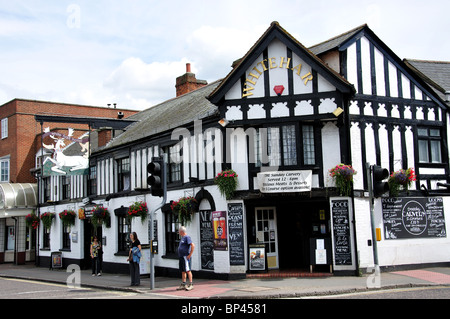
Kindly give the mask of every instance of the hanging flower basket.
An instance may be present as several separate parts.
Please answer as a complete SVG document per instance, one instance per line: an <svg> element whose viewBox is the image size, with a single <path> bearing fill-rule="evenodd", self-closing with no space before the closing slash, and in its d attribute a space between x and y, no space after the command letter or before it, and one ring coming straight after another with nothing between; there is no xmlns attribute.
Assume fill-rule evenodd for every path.
<svg viewBox="0 0 450 319"><path fill-rule="evenodd" d="M128 213L128 217L129 219L137 217L141 217L141 221L143 224L148 215L148 211L147 204L148 203L140 201L142 202L136 202L129 207Z"/></svg>
<svg viewBox="0 0 450 319"><path fill-rule="evenodd" d="M63 212L59 213L59 217L64 225L67 226L71 226L75 225L76 213L72 210L64 210Z"/></svg>
<svg viewBox="0 0 450 319"><path fill-rule="evenodd" d="M103 224L108 228L112 227L111 226L111 218L108 209L102 206L98 206L96 205L93 210L92 213L91 221L94 227L96 227L102 224Z"/></svg>
<svg viewBox="0 0 450 319"><path fill-rule="evenodd" d="M341 196L350 196L352 189L353 181L353 177L357 172L353 169L351 165L340 164L329 170L329 174L335 182L336 187L338 191Z"/></svg>
<svg viewBox="0 0 450 319"><path fill-rule="evenodd" d="M26 223L27 227L31 227L36 230L39 226L40 222L39 218L34 212L32 213L27 215L26 218Z"/></svg>
<svg viewBox="0 0 450 319"><path fill-rule="evenodd" d="M238 184L238 176L236 172L230 169L218 173L214 180L215 184L217 185L222 196L224 196L227 200L232 199L234 193L237 188Z"/></svg>
<svg viewBox="0 0 450 319"><path fill-rule="evenodd" d="M198 212L198 204L197 200L193 197L182 197L177 201L173 201L171 205L171 208L173 213L178 215L178 220L182 225L186 225L190 223L192 219L192 215L196 212Z"/></svg>
<svg viewBox="0 0 450 319"><path fill-rule="evenodd" d="M412 181L416 181L416 176L413 168L409 168L405 170L401 169L391 174L388 180L390 195L393 197L397 197L399 194L400 190L407 191L411 185Z"/></svg>
<svg viewBox="0 0 450 319"><path fill-rule="evenodd" d="M48 229L50 228L54 218L56 217L55 213L45 212L46 213L41 214L40 218L41 218L42 223L45 228Z"/></svg>

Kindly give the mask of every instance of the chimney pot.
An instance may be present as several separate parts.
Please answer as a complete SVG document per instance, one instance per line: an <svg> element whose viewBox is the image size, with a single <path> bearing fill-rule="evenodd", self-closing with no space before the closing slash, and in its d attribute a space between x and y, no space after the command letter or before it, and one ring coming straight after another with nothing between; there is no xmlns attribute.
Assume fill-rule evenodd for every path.
<svg viewBox="0 0 450 319"><path fill-rule="evenodd" d="M203 80L197 80L195 74L191 73L191 67L190 63L186 63L186 73L183 75L176 78L176 94L177 98L179 96L195 90L206 85L207 85L207 81Z"/></svg>

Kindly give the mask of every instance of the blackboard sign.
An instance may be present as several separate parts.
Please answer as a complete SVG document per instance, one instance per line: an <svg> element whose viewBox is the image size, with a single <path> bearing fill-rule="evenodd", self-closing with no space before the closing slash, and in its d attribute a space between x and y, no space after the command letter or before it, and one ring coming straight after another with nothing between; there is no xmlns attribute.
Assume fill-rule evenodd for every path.
<svg viewBox="0 0 450 319"><path fill-rule="evenodd" d="M244 247L243 222L244 218L243 203L228 203L228 225L229 235L230 261L230 265L245 265Z"/></svg>
<svg viewBox="0 0 450 319"><path fill-rule="evenodd" d="M333 226L334 249L334 253L335 265L352 265L352 260L350 226L349 207L349 203L347 199L340 200L331 200L331 210Z"/></svg>
<svg viewBox="0 0 450 319"><path fill-rule="evenodd" d="M214 239L214 233L213 226L211 220L211 211L209 210L199 211L200 221L200 239L201 245L200 249L201 257L201 268L208 270L214 270L214 257L213 253Z"/></svg>
<svg viewBox="0 0 450 319"><path fill-rule="evenodd" d="M432 198L382 198L382 210L385 239L389 240L400 239L423 238L435 238L446 237L444 210L442 198L430 197Z"/></svg>

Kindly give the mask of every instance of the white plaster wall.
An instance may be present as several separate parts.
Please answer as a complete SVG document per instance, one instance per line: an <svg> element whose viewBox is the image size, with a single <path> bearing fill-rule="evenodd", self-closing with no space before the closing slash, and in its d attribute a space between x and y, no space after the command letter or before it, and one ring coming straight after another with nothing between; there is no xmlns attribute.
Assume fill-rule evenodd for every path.
<svg viewBox="0 0 450 319"><path fill-rule="evenodd" d="M359 262L359 268L365 268L373 266L373 248L368 245L368 240L372 238L371 228L370 211L369 200L364 198L355 198L354 201L355 206L354 209L355 216L356 238L357 255Z"/></svg>
<svg viewBox="0 0 450 319"><path fill-rule="evenodd" d="M362 161L362 155L361 136L359 127L358 123L352 122L350 131L351 137L351 145L352 167L356 170L357 174L353 176L355 177L353 182L354 188L359 190L364 188L363 185L365 170Z"/></svg>
<svg viewBox="0 0 450 319"><path fill-rule="evenodd" d="M287 50L285 45L278 39L274 39L268 48L268 59L275 58L274 61L276 61L276 68L270 69L269 64L268 66L270 74L269 81L270 96L277 96L273 88L278 85L283 85L285 89L281 96L289 95L288 75L288 71L284 63L280 69L281 57L285 57L285 62L287 61Z"/></svg>
<svg viewBox="0 0 450 319"><path fill-rule="evenodd" d="M340 163L340 139L339 130L335 123L329 121L322 129L322 154L324 154L323 159L323 172L325 187L330 187L334 186L334 182L329 176L329 170Z"/></svg>

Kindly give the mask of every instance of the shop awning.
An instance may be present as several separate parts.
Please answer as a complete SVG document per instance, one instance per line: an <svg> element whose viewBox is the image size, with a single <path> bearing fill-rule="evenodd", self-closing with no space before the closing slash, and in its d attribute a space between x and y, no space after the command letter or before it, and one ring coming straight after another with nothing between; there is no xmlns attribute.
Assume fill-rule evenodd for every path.
<svg viewBox="0 0 450 319"><path fill-rule="evenodd" d="M37 184L21 183L0 183L0 210L11 210L25 208L35 208L37 205Z"/></svg>

